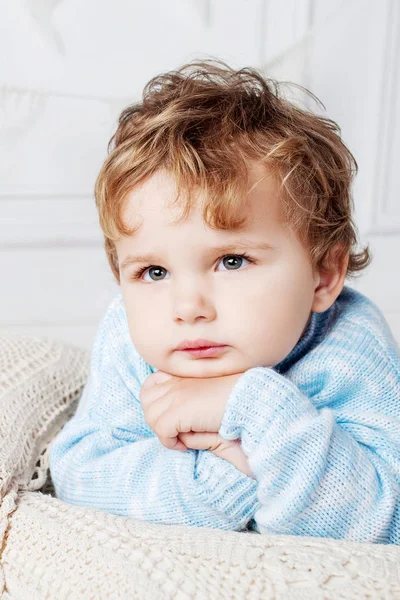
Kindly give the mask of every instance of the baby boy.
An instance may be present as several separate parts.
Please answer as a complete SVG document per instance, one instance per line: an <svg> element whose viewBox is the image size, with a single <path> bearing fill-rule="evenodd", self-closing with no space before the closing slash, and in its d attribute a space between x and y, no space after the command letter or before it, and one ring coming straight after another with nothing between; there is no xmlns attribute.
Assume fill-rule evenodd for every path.
<svg viewBox="0 0 400 600"><path fill-rule="evenodd" d="M368 298L343 283L370 263L368 247L356 252L357 237L350 189L357 162L342 141L336 123L299 108L281 97L279 87L252 68L236 71L218 61L203 61L156 77L145 86L142 101L124 109L96 184L95 195L108 260L120 290L103 315L92 348L90 374L76 412L51 444L50 467L57 497L67 502L150 522L236 530L252 529L260 533L318 536L366 542L400 543L400 351L381 312Z"/></svg>

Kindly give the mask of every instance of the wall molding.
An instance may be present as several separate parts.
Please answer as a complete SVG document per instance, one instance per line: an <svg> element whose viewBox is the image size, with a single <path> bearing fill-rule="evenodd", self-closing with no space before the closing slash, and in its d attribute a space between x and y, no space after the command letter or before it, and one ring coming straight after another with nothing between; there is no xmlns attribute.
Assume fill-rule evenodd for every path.
<svg viewBox="0 0 400 600"><path fill-rule="evenodd" d="M51 194L9 195L1 194L0 199L1 214L0 223L0 250L12 247L33 247L40 248L52 246L69 245L85 245L100 246L103 240L103 235L99 223L97 210L93 196L87 195Z"/></svg>
<svg viewBox="0 0 400 600"><path fill-rule="evenodd" d="M381 109L378 121L381 125L378 139L377 158L374 186L374 193L375 199L370 228L367 234L382 234L389 233L400 234L400 210L396 213L391 210L391 204L389 200L395 192L390 187L391 174L397 166L392 150L396 136L400 139L400 118L396 109L396 103L400 94L400 3L396 0L387 0L387 34L382 69L385 74L385 83L382 87L381 94ZM397 115L397 127L393 125L393 115Z"/></svg>

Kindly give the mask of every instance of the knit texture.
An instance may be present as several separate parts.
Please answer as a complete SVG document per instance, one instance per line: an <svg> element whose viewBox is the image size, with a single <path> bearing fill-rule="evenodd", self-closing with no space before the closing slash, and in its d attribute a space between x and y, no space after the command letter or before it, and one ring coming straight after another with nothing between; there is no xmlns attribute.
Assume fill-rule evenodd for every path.
<svg viewBox="0 0 400 600"><path fill-rule="evenodd" d="M281 533L379 543L400 543L400 351L380 310L364 295L346 286L335 303L325 313L314 313L304 334L290 354L274 368L258 367L247 370L237 381L227 402L219 433L226 439L240 439L255 479L248 477L226 461L208 451L191 450L180 452L164 448L145 421L139 398L141 386L148 375L156 370L138 354L130 338L122 293L113 298L100 323L92 351L89 379L75 414L54 440L50 452L50 467L57 497L68 503L96 508L119 515L154 523L177 524L239 531L247 527L261 533Z"/></svg>
<svg viewBox="0 0 400 600"><path fill-rule="evenodd" d="M49 487L48 472L49 444L65 422L74 413L89 373L89 354L86 350L43 337L19 336L0 331L0 559L8 536L9 519L16 509L18 501L18 493L22 491L32 491ZM3 572L4 561L0 560L0 598L5 584Z"/></svg>
<svg viewBox="0 0 400 600"><path fill-rule="evenodd" d="M156 525L125 518L91 508L72 506L38 492L25 492L20 495L17 509L12 515L3 557L7 594L1 595L2 600L178 600L392 600L400 598L400 546L370 544L282 535L260 535L193 527Z"/></svg>
<svg viewBox="0 0 400 600"><path fill-rule="evenodd" d="M206 528L152 524L115 515L88 507L73 506L54 497L54 490L48 470L48 451L55 435L74 413L89 372L89 352L53 339L3 334L0 330L0 598L7 600L75 600L144 599L148 600L229 599L279 600L376 599L400 598L400 546L384 544L363 544L338 540L286 535L263 535Z"/></svg>

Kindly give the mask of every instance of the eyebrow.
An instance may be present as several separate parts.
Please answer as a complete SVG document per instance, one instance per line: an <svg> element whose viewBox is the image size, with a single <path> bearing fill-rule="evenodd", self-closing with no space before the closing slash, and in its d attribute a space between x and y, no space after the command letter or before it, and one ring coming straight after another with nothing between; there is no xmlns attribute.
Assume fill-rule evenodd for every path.
<svg viewBox="0 0 400 600"><path fill-rule="evenodd" d="M273 250L273 245L263 242L259 243L255 242L242 242L244 241L216 247L208 248L206 252L207 255L233 252L240 249L263 250ZM121 270L123 270L135 263L153 263L157 264L160 260L157 256L152 253L145 254L128 255L121 264Z"/></svg>

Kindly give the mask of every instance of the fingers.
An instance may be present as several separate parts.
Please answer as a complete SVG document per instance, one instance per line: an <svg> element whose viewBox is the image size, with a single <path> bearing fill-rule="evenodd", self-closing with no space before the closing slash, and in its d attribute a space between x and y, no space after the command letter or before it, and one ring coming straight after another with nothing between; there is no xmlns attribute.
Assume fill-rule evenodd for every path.
<svg viewBox="0 0 400 600"><path fill-rule="evenodd" d="M179 433L179 439L185 444L187 448L191 449L206 450L212 450L218 445L219 441L219 436L218 432L191 432L185 433Z"/></svg>
<svg viewBox="0 0 400 600"><path fill-rule="evenodd" d="M169 388L169 385L165 382L175 376L172 376L166 373L157 371L146 378L141 388L140 393L140 401L142 405L144 411L146 411L153 403L164 395Z"/></svg>
<svg viewBox="0 0 400 600"><path fill-rule="evenodd" d="M176 376L160 371L156 371L147 377L141 388L140 395L140 401L143 409L144 419L157 436L162 444L169 449L187 450L186 446L177 438L178 430L171 415L171 408L173 401L171 394L167 393L170 388L170 385L165 386L161 385ZM185 430L189 432L190 428L189 424Z"/></svg>
<svg viewBox="0 0 400 600"><path fill-rule="evenodd" d="M183 432L185 433L191 431L191 420L184 417L178 417L175 415L173 410L165 410L157 420L152 428L163 445L168 448L174 449L177 444L179 434Z"/></svg>
<svg viewBox="0 0 400 600"><path fill-rule="evenodd" d="M181 451L185 451L189 448L183 443L183 441L179 439L179 437L178 436L177 441L175 447L172 449Z"/></svg>
<svg viewBox="0 0 400 600"><path fill-rule="evenodd" d="M174 376L168 373L158 370L147 377L142 385L142 389L149 389L155 385L157 385L166 381Z"/></svg>
<svg viewBox="0 0 400 600"><path fill-rule="evenodd" d="M143 415L145 420L151 429L159 435L159 431L156 427L160 425L160 420L167 411L171 409L172 400L169 396L165 394L159 397L155 396L153 397L149 394L146 399L142 401L143 411Z"/></svg>
<svg viewBox="0 0 400 600"><path fill-rule="evenodd" d="M146 422L159 439L164 446L170 449L185 449L178 442L177 436L182 431L187 432L191 430L190 415L185 415L179 402L173 399L170 394L164 392L160 395L157 389L148 389L140 400L143 408L143 415Z"/></svg>

